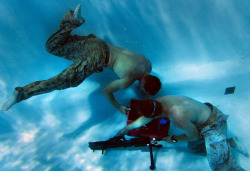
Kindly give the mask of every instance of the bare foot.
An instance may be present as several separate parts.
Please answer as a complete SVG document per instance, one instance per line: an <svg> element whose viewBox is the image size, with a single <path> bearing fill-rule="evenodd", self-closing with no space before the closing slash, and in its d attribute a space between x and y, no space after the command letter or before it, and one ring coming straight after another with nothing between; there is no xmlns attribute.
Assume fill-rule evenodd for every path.
<svg viewBox="0 0 250 171"><path fill-rule="evenodd" d="M4 103L1 107L1 110L6 111L12 106L15 104L16 104L18 95L18 92L16 91L14 91L11 98Z"/></svg>
<svg viewBox="0 0 250 171"><path fill-rule="evenodd" d="M249 157L249 155L245 147L239 140L237 137L231 137L233 138L229 139L229 142L231 147L236 149L239 153L243 154L245 157Z"/></svg>
<svg viewBox="0 0 250 171"><path fill-rule="evenodd" d="M75 20L77 20L79 23L83 23L84 21L83 17L81 15L81 5L79 4L76 8L73 15Z"/></svg>

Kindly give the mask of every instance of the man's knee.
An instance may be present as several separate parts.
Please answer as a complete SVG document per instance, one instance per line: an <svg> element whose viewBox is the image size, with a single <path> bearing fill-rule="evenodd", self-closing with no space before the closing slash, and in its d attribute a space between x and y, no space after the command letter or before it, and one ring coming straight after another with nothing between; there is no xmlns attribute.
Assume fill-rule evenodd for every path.
<svg viewBox="0 0 250 171"><path fill-rule="evenodd" d="M55 51L55 46L50 40L50 38L49 38L46 43L45 46L46 50L50 53L53 53L54 49Z"/></svg>
<svg viewBox="0 0 250 171"><path fill-rule="evenodd" d="M73 80L75 81L70 81L69 83L69 87L76 87L80 85L83 81L84 80Z"/></svg>
<svg viewBox="0 0 250 171"><path fill-rule="evenodd" d="M46 50L50 53L52 53L53 49L52 42L51 44L50 39L48 39L45 45Z"/></svg>
<svg viewBox="0 0 250 171"><path fill-rule="evenodd" d="M46 42L45 46L46 50L50 53L54 55L59 56L60 52L59 54L59 46L51 42L50 39Z"/></svg>

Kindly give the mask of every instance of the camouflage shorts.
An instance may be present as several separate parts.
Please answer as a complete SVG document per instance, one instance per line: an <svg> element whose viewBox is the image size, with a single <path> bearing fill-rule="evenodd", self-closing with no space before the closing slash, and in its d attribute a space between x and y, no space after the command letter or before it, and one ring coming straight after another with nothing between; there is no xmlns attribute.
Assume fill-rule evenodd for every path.
<svg viewBox="0 0 250 171"><path fill-rule="evenodd" d="M225 115L219 110L215 107L213 107L213 112L217 112L217 118L211 125L207 126L201 130L201 136L205 139L205 143L208 161L212 170L216 170L220 171L225 170L245 170L238 166L238 165L235 160L232 156L230 146L228 141L227 132L227 121L228 115Z"/></svg>

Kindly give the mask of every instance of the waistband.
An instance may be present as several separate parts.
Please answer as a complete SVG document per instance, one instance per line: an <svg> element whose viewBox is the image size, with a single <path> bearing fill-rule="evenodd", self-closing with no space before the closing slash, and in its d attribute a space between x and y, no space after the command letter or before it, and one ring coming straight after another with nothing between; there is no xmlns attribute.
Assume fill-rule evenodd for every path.
<svg viewBox="0 0 250 171"><path fill-rule="evenodd" d="M106 55L105 62L103 66L106 67L108 64L110 55L110 51L108 46L103 40L105 51L106 51Z"/></svg>
<svg viewBox="0 0 250 171"><path fill-rule="evenodd" d="M109 63L110 55L109 48L107 44L103 41L104 45L104 49L106 54L105 55L105 60L101 67L97 69L99 70L96 72L103 72L103 67L107 67L108 63Z"/></svg>
<svg viewBox="0 0 250 171"><path fill-rule="evenodd" d="M99 38L95 35L93 34L89 34L87 37L87 39L92 38L98 39L101 43L100 48L104 48L102 49L106 52L103 53L107 53L105 55L105 61L103 65L105 68L107 66L109 61L110 53L109 47L106 42Z"/></svg>
<svg viewBox="0 0 250 171"><path fill-rule="evenodd" d="M109 52L109 48L107 48L106 53L106 57L104 65L105 68L107 66L109 61L109 57L110 53Z"/></svg>
<svg viewBox="0 0 250 171"><path fill-rule="evenodd" d="M216 120L217 116L217 108L212 105L213 104L207 103L203 103L206 105L211 109L211 114L208 120L203 124L198 127L196 127L200 130L204 128L209 125L210 125Z"/></svg>

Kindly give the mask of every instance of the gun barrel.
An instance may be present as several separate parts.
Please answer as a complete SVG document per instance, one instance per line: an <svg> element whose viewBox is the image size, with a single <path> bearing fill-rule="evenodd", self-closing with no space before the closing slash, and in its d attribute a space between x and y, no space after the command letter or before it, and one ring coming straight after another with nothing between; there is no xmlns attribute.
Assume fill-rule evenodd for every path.
<svg viewBox="0 0 250 171"><path fill-rule="evenodd" d="M110 140L105 141L93 142L89 142L89 148L93 150L105 150L111 148L117 148L122 147L126 148L127 147L135 147L148 146L146 145L150 144L150 138L133 138L129 140L124 140L112 138L108 139Z"/></svg>

